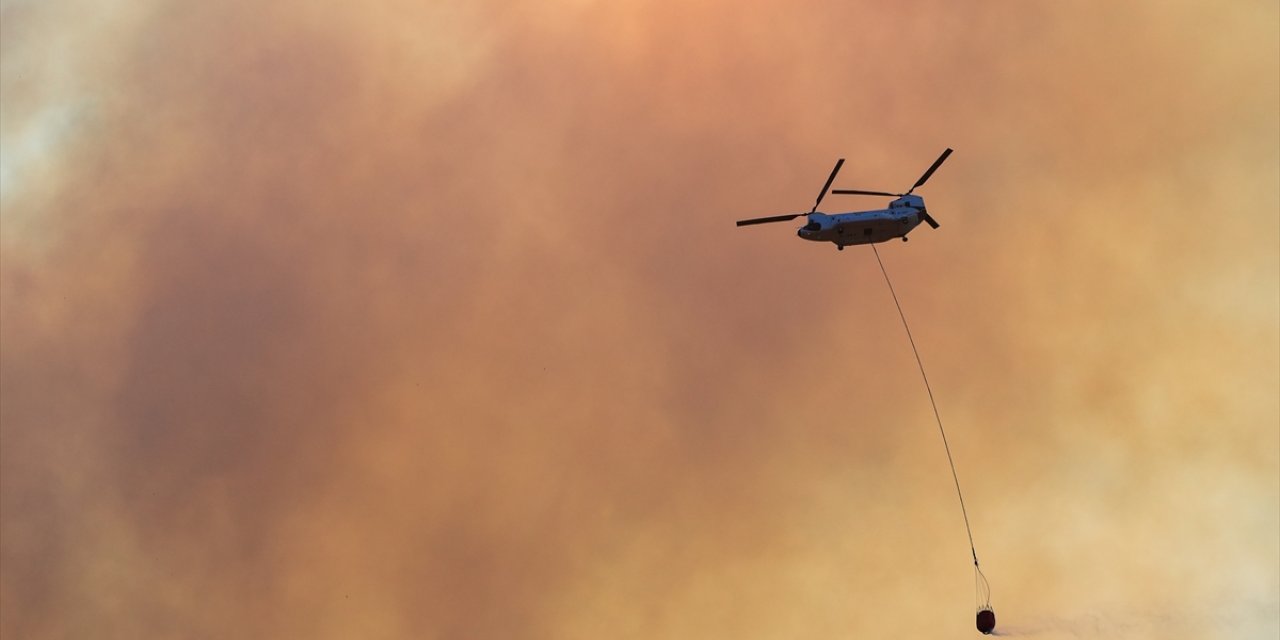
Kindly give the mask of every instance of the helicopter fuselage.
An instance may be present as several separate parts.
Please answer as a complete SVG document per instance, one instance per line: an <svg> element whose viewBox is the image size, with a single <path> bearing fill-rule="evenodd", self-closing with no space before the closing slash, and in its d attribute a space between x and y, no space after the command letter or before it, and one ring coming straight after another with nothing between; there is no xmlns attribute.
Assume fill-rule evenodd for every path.
<svg viewBox="0 0 1280 640"><path fill-rule="evenodd" d="M835 214L814 213L807 215L807 224L797 230L798 237L807 240L821 242L832 242L839 248L852 245L879 243L898 238L906 239L907 234L922 222L921 214L924 210L923 198L909 194L894 201L885 209Z"/></svg>

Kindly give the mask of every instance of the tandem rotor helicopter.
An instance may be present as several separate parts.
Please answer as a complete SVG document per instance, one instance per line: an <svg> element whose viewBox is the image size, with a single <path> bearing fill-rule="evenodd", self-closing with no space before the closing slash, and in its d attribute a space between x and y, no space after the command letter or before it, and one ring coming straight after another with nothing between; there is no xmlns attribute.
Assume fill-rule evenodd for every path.
<svg viewBox="0 0 1280 640"><path fill-rule="evenodd" d="M767 223L789 221L801 216L807 216L807 223L798 229L797 235L805 240L834 243L840 251L846 246L884 242L899 237L905 242L909 233L923 221L935 229L940 226L926 210L923 198L911 193L917 188L921 187L948 157L953 151L948 147L906 193L893 193L878 191L835 189L829 192L838 195L869 195L895 197L886 209L833 214L826 214L816 211L844 162L844 158L838 160L810 212L741 220L735 222L738 227Z"/></svg>

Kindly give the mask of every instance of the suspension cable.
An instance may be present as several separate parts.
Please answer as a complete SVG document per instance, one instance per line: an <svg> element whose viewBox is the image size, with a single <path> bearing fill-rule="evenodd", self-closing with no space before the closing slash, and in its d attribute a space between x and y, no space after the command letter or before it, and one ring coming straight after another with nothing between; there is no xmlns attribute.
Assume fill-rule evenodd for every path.
<svg viewBox="0 0 1280 640"><path fill-rule="evenodd" d="M969 521L956 470L938 408L919 353L903 311L891 281L874 243L871 247L885 279L907 335L927 392L944 445L960 504L975 568L975 586L984 606L989 606L990 590L985 577L980 569Z"/></svg>

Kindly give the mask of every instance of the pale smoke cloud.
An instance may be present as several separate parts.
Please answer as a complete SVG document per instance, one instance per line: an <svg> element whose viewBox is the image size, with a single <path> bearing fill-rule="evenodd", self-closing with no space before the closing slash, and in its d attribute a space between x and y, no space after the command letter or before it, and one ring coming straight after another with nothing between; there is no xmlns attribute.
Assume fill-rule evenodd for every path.
<svg viewBox="0 0 1280 640"><path fill-rule="evenodd" d="M1280 606L1275 602L1245 600L1223 603L1219 606L1191 605L1176 610L1096 611L1067 616L1050 616L1022 621L1004 627L992 635L1007 637L1047 638L1052 637L1075 638L1156 637L1185 635L1193 631L1199 635L1209 637L1247 637L1256 632L1267 629L1266 624L1261 622L1270 620L1273 629L1275 620L1280 614Z"/></svg>
<svg viewBox="0 0 1280 640"><path fill-rule="evenodd" d="M787 225L734 230L732 219L807 208L835 156L848 157L837 187L901 189L946 145L958 151L923 191L943 227L883 249L939 396L1002 629L1034 637L1134 637L1275 636L1280 595L1280 253L1275 6L1147 3L1108 8L1006 2L978 9L946 3L734 5L381 3L356 9L297 3L140 3L102 9L71 2L3 4L3 194L0 629L6 637L660 638L951 637L971 631L971 590L963 526L919 377L871 255L800 243ZM831 200L826 207L871 207L875 201Z"/></svg>

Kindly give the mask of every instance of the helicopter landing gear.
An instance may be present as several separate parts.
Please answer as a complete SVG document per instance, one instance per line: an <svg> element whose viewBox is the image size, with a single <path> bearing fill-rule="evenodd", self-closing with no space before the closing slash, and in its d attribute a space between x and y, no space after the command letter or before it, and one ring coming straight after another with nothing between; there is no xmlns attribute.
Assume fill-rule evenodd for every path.
<svg viewBox="0 0 1280 640"><path fill-rule="evenodd" d="M839 251L843 251L845 247L844 245L837 244L837 248Z"/></svg>
<svg viewBox="0 0 1280 640"><path fill-rule="evenodd" d="M903 236L902 239L903 242L907 242L908 241L908 237L907 236Z"/></svg>

